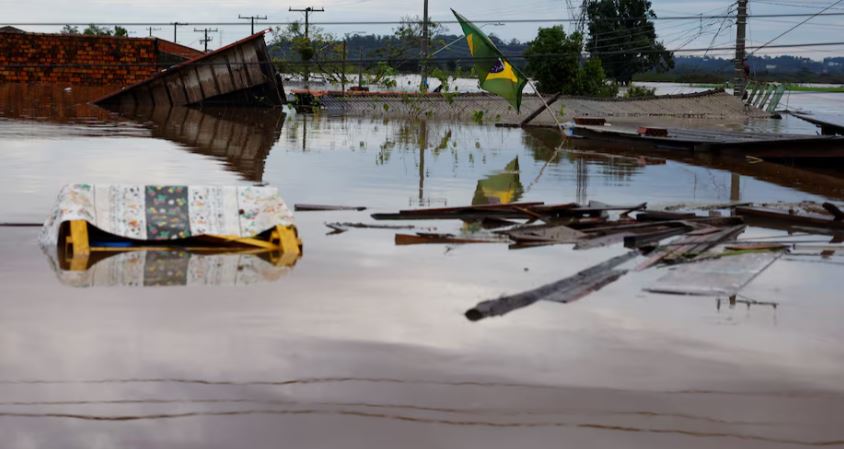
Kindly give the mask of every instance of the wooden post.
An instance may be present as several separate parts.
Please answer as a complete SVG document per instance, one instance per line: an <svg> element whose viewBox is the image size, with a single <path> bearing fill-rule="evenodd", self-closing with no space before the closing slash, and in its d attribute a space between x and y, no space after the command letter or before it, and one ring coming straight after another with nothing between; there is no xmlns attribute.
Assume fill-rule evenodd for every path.
<svg viewBox="0 0 844 449"><path fill-rule="evenodd" d="M342 56L342 61L341 84L341 89L343 96L345 96L346 88L346 71L347 49L347 45L348 39L344 39L343 43Z"/></svg>
<svg viewBox="0 0 844 449"><path fill-rule="evenodd" d="M745 91L747 81L745 77L744 65L746 57L746 38L747 16L747 10L748 0L738 0L737 25L736 50L735 61L734 95L741 98Z"/></svg>

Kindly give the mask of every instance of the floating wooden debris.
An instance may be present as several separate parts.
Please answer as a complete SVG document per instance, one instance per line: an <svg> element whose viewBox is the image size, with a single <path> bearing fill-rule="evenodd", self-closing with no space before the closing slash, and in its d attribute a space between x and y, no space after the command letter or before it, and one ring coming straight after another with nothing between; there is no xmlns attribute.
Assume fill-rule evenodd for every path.
<svg viewBox="0 0 844 449"><path fill-rule="evenodd" d="M794 225L798 225L831 229L840 229L844 230L844 221L838 216L831 214L824 214L798 211L792 208L785 210L781 209L756 207L739 207L735 209L735 214L756 221L763 220L767 220ZM830 206L836 210L838 209L832 203L826 203L828 211Z"/></svg>
<svg viewBox="0 0 844 449"><path fill-rule="evenodd" d="M385 230L416 229L416 226L410 225L382 225L378 224L356 223L345 222L341 223L326 223L324 224L335 232L332 233L340 233L345 232L352 228L361 229L380 229Z"/></svg>
<svg viewBox="0 0 844 449"><path fill-rule="evenodd" d="M130 109L136 106L149 107L178 106L281 106L285 101L284 91L264 41L264 30L246 38L160 72L145 80L95 101L100 106Z"/></svg>
<svg viewBox="0 0 844 449"><path fill-rule="evenodd" d="M302 212L311 211L363 211L367 209L367 207L361 206L354 206L332 205L308 204L294 204L294 210Z"/></svg>
<svg viewBox="0 0 844 449"><path fill-rule="evenodd" d="M520 227L500 232L506 235L517 244L556 243L576 243L588 235L585 233L564 225L542 225L538 226Z"/></svg>
<svg viewBox="0 0 844 449"><path fill-rule="evenodd" d="M638 252L628 252L585 270L565 279L543 286L533 290L492 300L482 302L466 312L465 316L471 321L478 321L485 318L496 316L501 316L514 310L528 306L540 300L546 300L561 303L569 303L600 289L622 277L628 271L616 269L621 265L631 260L637 256Z"/></svg>
<svg viewBox="0 0 844 449"><path fill-rule="evenodd" d="M395 234L395 244L398 245L441 244L477 244L502 243L507 241L497 238L477 238L457 236L453 234L435 233L418 233L414 235L406 234Z"/></svg>
<svg viewBox="0 0 844 449"><path fill-rule="evenodd" d="M552 219L564 217L599 217L609 211L618 211L626 213L647 208L647 203L629 206L589 206L583 207L575 203L549 205L539 202L534 203L516 203L496 205L484 205L426 209L403 210L396 213L380 213L372 214L372 218L378 220L428 220L441 219L480 220L488 218L505 219Z"/></svg>
<svg viewBox="0 0 844 449"><path fill-rule="evenodd" d="M731 251L739 251L743 252L748 251L778 251L787 249L790 246L780 243L768 243L756 242L754 243L738 243L725 245L725 249Z"/></svg>
<svg viewBox="0 0 844 449"><path fill-rule="evenodd" d="M653 285L644 290L657 293L710 296L733 296L776 261L784 252L761 252L755 253L726 256L713 260L708 260L674 267Z"/></svg>
<svg viewBox="0 0 844 449"><path fill-rule="evenodd" d="M646 269L659 263L666 263L670 264L689 261L699 257L707 251L715 246L728 240L733 239L746 230L744 225L737 226L731 226L723 229L711 226L690 232L672 246L664 247L658 249L644 262L637 267L635 271L640 271Z"/></svg>

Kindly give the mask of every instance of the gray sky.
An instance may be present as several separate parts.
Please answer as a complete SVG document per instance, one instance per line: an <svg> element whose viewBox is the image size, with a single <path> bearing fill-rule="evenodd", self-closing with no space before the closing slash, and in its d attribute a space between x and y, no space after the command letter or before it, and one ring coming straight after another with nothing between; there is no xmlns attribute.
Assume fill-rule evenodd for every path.
<svg viewBox="0 0 844 449"><path fill-rule="evenodd" d="M45 0L0 0L0 20L7 22L173 22L234 22L238 15L267 15L271 21L281 22L302 19L302 13L287 12L288 7L301 8L308 6L324 7L326 11L312 15L314 22L324 21L397 20L403 16L422 14L422 0L293 0L271 3L255 0L180 0L77 0L73 1ZM569 18L564 0L525 0L518 2L499 0L480 2L476 0L429 0L432 20L452 20L449 8L454 8L472 20L543 19ZM657 21L657 32L669 49L709 47L722 20L687 20L683 21ZM814 42L844 41L844 16L818 17L776 42L783 44ZM652 0L657 16L724 14L733 0ZM835 0L750 0L751 14L813 13L835 2ZM805 18L751 19L749 35L750 45L763 43ZM529 40L535 36L537 27L552 25L531 23L488 26L484 29L506 39ZM844 46L818 48L776 49L760 52L764 54L786 53L816 58L844 55ZM339 35L357 32L384 34L391 31L390 25L331 25L323 27L325 31ZM249 34L248 26L224 26L210 46L214 48ZM180 27L178 42L199 48L201 35L193 31L193 26ZM733 45L735 27L725 27L715 41L716 47ZM172 27L164 27L153 35L172 40ZM149 34L143 26L128 27L135 37ZM28 31L56 31L57 27L21 26ZM844 12L844 1L829 12ZM721 51L711 55L724 56L730 51ZM451 32L458 32L457 27L451 26Z"/></svg>

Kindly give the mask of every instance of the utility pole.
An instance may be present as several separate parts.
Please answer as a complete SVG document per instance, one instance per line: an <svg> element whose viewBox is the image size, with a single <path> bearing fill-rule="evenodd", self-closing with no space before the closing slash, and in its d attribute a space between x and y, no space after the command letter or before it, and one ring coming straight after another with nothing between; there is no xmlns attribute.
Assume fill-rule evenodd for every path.
<svg viewBox="0 0 844 449"><path fill-rule="evenodd" d="M289 9L290 12L305 12L305 39L309 44L309 17L310 13L317 12L324 12L324 8L317 9L312 7L308 7L303 9L295 9L291 7ZM307 62L305 62L304 88L307 90L309 89L309 67Z"/></svg>
<svg viewBox="0 0 844 449"><path fill-rule="evenodd" d="M150 26L145 28L149 31L149 37L151 37L153 36L152 32L155 31L161 30L161 28L154 27Z"/></svg>
<svg viewBox="0 0 844 449"><path fill-rule="evenodd" d="M251 22L251 34L255 34L255 30L254 26L255 24L255 20L267 20L267 16L266 15L262 16L255 15L251 16L248 16L238 15L238 19L250 20Z"/></svg>
<svg viewBox="0 0 844 449"><path fill-rule="evenodd" d="M185 25L185 23L175 22L172 23L173 27L173 42L176 43L177 43L177 27L180 25Z"/></svg>
<svg viewBox="0 0 844 449"><path fill-rule="evenodd" d="M363 54L363 50L361 47L359 50L359 54L358 77L358 85L359 91L363 91L363 83L362 79L363 73L363 67L364 61Z"/></svg>
<svg viewBox="0 0 844 449"><path fill-rule="evenodd" d="M747 12L748 0L738 0L737 19L737 28L735 66L734 91L734 96L742 97L746 88L746 80L745 76L746 42Z"/></svg>
<svg viewBox="0 0 844 449"><path fill-rule="evenodd" d="M204 45L204 52L208 53L208 44L212 39L208 37L209 32L210 33L219 32L219 30L217 29L203 28L205 29L198 29L194 28L194 32L203 32L204 34L204 38L200 40Z"/></svg>
<svg viewBox="0 0 844 449"><path fill-rule="evenodd" d="M423 7L422 39L422 55L421 76L420 91L427 94L428 88L427 66L429 55L428 56L429 49L429 34L428 23L429 19L428 14L428 0L424 0Z"/></svg>
<svg viewBox="0 0 844 449"><path fill-rule="evenodd" d="M291 12L305 12L305 37L307 40L309 33L309 14L313 12L324 12L324 8L317 9L312 7L308 7L303 9L295 9L291 7L289 10Z"/></svg>
<svg viewBox="0 0 844 449"><path fill-rule="evenodd" d="M342 95L345 96L346 90L346 70L347 54L348 38L343 39L342 52L342 64L341 83L341 87Z"/></svg>

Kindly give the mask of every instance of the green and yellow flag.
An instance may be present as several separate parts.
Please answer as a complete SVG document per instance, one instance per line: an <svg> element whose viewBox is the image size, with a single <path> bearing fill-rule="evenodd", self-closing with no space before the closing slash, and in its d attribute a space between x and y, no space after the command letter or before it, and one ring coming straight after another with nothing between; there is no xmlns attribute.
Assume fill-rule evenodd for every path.
<svg viewBox="0 0 844 449"><path fill-rule="evenodd" d="M509 62L486 35L476 26L452 9L464 32L470 53L474 59L474 65L479 77L480 87L489 92L503 97L519 112L522 96L522 91L528 80L517 70Z"/></svg>

